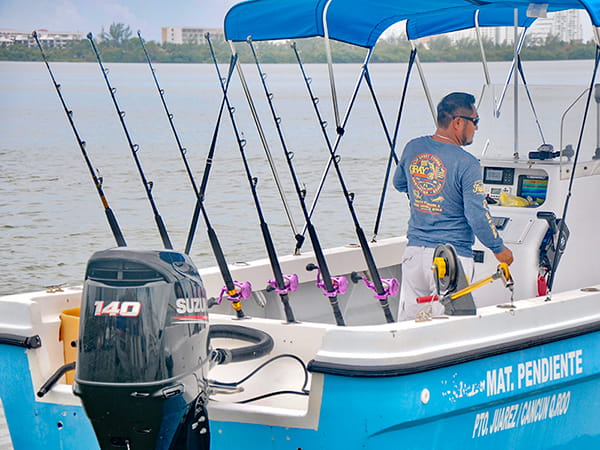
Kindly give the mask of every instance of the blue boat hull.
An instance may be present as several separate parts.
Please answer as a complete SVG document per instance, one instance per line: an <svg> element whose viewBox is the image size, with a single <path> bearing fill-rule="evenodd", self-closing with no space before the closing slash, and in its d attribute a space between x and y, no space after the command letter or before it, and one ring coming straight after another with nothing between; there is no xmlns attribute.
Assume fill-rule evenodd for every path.
<svg viewBox="0 0 600 450"><path fill-rule="evenodd" d="M326 375L320 421L318 430L302 430L219 422L211 422L213 448L262 448L271 441L272 448L289 450L342 448L347 449L457 449L474 448L579 449L600 447L600 418L598 414L600 356L597 343L600 336L597 332L544 345L415 374L380 378L369 378ZM252 442L261 442L254 447Z"/></svg>
<svg viewBox="0 0 600 450"><path fill-rule="evenodd" d="M597 345L599 333L590 334L514 352L411 375L381 378L366 378L326 375L319 430L299 430L220 422L211 424L213 448L264 448L271 441L272 448L289 450L306 449L457 449L474 448L575 449L600 448L600 418L598 414L600 356ZM560 361L552 381L550 373L533 374L533 363L544 359ZM567 367L560 367L561 355L566 355ZM429 390L429 401L424 404L424 389ZM499 382L500 368L504 381ZM487 385L495 379L494 387Z"/></svg>
<svg viewBox="0 0 600 450"><path fill-rule="evenodd" d="M36 397L30 374L30 369L25 348L4 345L0 345L0 392L14 450L27 449L90 449L99 448L91 424L82 407L41 402Z"/></svg>
<svg viewBox="0 0 600 450"><path fill-rule="evenodd" d="M600 366L599 331L572 338L418 373L386 377L362 377L325 374L318 430L277 427L258 424L211 421L211 449L294 449L411 449L519 448L534 449L579 449L600 447L600 418L597 413L600 394ZM26 350L2 344L0 348L2 400L15 449L61 449L98 448L92 428L82 408L41 402L35 396L29 373Z"/></svg>

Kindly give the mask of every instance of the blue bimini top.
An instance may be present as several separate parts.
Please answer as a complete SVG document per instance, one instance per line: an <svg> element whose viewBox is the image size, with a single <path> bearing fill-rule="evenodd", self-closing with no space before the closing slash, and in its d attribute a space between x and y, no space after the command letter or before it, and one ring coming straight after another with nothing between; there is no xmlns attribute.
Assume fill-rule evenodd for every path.
<svg viewBox="0 0 600 450"><path fill-rule="evenodd" d="M583 9L587 11L593 25L600 26L600 0L430 0L424 1L400 0L250 0L235 5L227 12L224 25L226 39L233 41L245 41L249 36L254 40L296 39L305 37L326 36L344 42L369 48L375 45L380 35L393 24L405 20L408 38L412 39L471 28L477 23L481 26L511 26L514 22L514 9L518 10L518 26L529 26L540 11L551 12L572 9Z"/></svg>

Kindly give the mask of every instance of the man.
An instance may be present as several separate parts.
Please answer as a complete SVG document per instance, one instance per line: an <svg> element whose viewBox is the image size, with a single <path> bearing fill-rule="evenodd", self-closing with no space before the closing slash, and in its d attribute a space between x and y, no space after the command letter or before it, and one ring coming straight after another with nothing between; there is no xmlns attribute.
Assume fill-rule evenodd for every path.
<svg viewBox="0 0 600 450"><path fill-rule="evenodd" d="M456 92L444 97L437 106L437 129L433 135L414 139L406 145L394 176L394 186L401 192L406 192L410 202L411 213L408 225L408 244L402 263L403 271L400 304L399 320L414 319L419 308L416 297L431 295L434 291L434 282L431 268L434 249L439 244L451 243L456 250L465 272L471 282L473 273L472 247L475 236L494 253L498 261L511 264L513 257L511 250L505 247L491 220L484 195L481 166L476 158L461 147L471 144L479 121L474 98L471 94Z"/></svg>

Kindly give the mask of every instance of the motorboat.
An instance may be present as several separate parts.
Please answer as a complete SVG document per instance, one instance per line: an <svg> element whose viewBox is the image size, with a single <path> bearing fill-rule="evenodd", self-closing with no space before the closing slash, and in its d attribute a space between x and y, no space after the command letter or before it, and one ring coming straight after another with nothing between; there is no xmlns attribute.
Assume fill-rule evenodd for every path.
<svg viewBox="0 0 600 450"><path fill-rule="evenodd" d="M224 30L232 50L228 73L221 73L216 58L217 90L223 95L215 135L221 121L231 121L268 257L241 264L228 264L203 203L215 145L211 145L201 184L193 186L198 199L192 229L204 226L216 260L215 267L197 267L188 254L194 234L191 230L185 250L174 250L138 159L137 165L164 244L164 249L128 248L93 168L89 166L117 246L96 251L82 270L83 286L0 297L1 402L15 449L158 448L266 449L507 448L571 449L596 448L600 442L600 419L596 418L600 370L600 279L592 263L600 249L593 198L600 189L600 145L589 144L595 104L600 104L595 78L600 55L600 2L593 0L549 0L542 4L518 1L434 0L422 3L385 0L253 0L235 4L225 17ZM480 113L489 123L490 136L480 156L483 186L494 225L516 257L510 268L499 265L491 252L476 241L474 248L475 277L468 280L452 247L440 244L431 268L438 288L423 304L416 320L397 321L405 236L367 239L354 208L354 194L347 189L338 151L359 89L369 89L376 112L378 101L369 71L369 58L382 32L403 21L409 41L464 29L491 26L515 26L515 56L504 89L494 90L487 79L478 100ZM551 126L561 131L556 151L541 132L535 149L519 143L519 98L526 92L525 108L539 118L523 74L519 54L527 28L544 14L569 9L585 10L594 26L596 55L589 83L580 95L569 99ZM341 204L347 206L359 244L322 249L312 219L313 207L295 172L296 159L287 146L274 97L253 46L255 41L280 40L291 44L315 119L320 143L330 157L323 176L338 178ZM229 85L239 80L258 130L269 125L277 132L305 223L292 254L278 255L262 212L263 207L239 131ZM312 36L322 39L327 56L334 126L329 126L294 41ZM345 114L340 112L330 40L363 47L366 55ZM251 92L236 54L240 45L249 45L262 81L259 92ZM386 181L399 153L396 143L404 112L406 82L394 128L379 115L390 153ZM500 125L512 88L514 146L508 149L493 145L494 133L507 133ZM46 65L85 158L89 157L41 45ZM90 39L123 128L128 128L91 35ZM267 102L273 117L260 118L252 104L260 94ZM415 44L407 68L406 81L420 64ZM443 306L443 313L435 313L435 301ZM137 148L129 141L134 158Z"/></svg>

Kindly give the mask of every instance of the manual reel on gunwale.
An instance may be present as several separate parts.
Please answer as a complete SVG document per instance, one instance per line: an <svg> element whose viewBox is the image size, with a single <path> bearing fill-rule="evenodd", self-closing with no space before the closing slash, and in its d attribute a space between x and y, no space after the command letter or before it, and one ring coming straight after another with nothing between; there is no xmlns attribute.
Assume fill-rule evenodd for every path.
<svg viewBox="0 0 600 450"><path fill-rule="evenodd" d="M454 248L451 244L439 244L434 251L432 269L436 290L436 295L421 297L417 298L417 303L426 303L439 300L444 306L446 315L476 315L476 307L471 292L497 279L501 279L506 287L513 293L514 282L507 264L503 262L499 264L495 273L479 281L469 284L461 263ZM498 305L502 307L514 307L511 294L511 301L509 305Z"/></svg>
<svg viewBox="0 0 600 450"><path fill-rule="evenodd" d="M445 308L444 313L448 315L472 315L476 314L476 307L472 295L468 292L456 299L450 299L453 294L468 287L469 283L465 274L461 263L454 248L450 243L445 245L438 245L434 251L432 267L437 296Z"/></svg>

